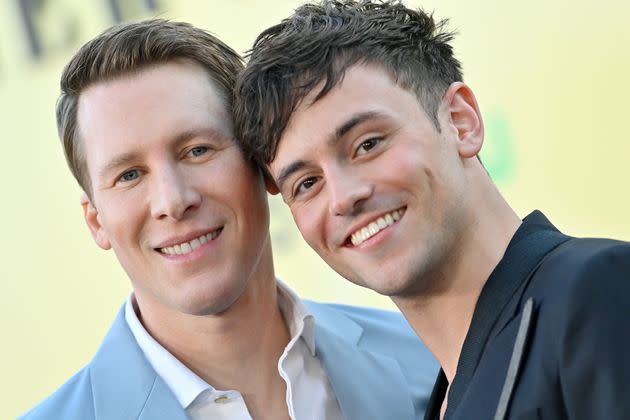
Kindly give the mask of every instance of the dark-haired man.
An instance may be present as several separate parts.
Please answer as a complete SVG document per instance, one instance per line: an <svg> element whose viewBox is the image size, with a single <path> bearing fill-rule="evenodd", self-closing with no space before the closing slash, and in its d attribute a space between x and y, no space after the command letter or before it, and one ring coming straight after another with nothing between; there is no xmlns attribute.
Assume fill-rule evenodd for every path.
<svg viewBox="0 0 630 420"><path fill-rule="evenodd" d="M235 112L237 134L254 158L264 165L275 182L270 191L281 193L305 239L332 268L353 282L390 296L442 365L426 418L469 419L537 418L552 419L628 418L630 400L625 396L630 370L630 331L627 324L630 295L630 243L601 239L575 239L561 234L538 210L521 220L496 189L477 156L482 147L484 132L482 118L472 90L462 82L460 67L449 44L453 35L422 11L409 9L397 1L325 1L300 7L293 15L263 32L254 44L247 67L238 82Z"/></svg>
<svg viewBox="0 0 630 420"><path fill-rule="evenodd" d="M93 360L46 401L24 416L29 419L287 419L415 419L423 413L430 389L431 378L437 370L428 351L420 355L415 350L422 345L400 315L373 310L304 302L274 276L265 185L259 169L244 157L232 130L232 91L243 62L235 52L210 34L185 23L155 20L113 27L83 46L65 67L57 109L59 131L70 168L85 192L82 203L87 224L99 248L112 249L131 280L133 291Z"/></svg>

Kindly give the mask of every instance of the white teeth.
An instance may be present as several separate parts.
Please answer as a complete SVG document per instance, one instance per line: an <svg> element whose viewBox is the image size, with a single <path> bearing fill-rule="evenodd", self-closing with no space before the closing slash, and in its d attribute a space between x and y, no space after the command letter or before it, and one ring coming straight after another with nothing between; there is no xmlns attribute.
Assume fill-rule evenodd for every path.
<svg viewBox="0 0 630 420"><path fill-rule="evenodd" d="M378 225L376 223L372 222L373 223L370 223L368 227L370 235L374 235L375 234L380 230Z"/></svg>
<svg viewBox="0 0 630 420"><path fill-rule="evenodd" d="M360 229L351 235L351 243L356 246L373 236L381 230L392 225L401 218L404 213L405 208L393 211L385 215L370 223L366 226Z"/></svg>
<svg viewBox="0 0 630 420"><path fill-rule="evenodd" d="M360 232L360 238L362 238L362 241L370 237L371 235L368 227L364 227Z"/></svg>
<svg viewBox="0 0 630 420"><path fill-rule="evenodd" d="M203 244L209 241L214 239L218 236L222 229L218 229L212 232L194 239L189 242L186 242L169 247L165 247L160 249L161 252L168 255L182 255L187 254L198 248Z"/></svg>

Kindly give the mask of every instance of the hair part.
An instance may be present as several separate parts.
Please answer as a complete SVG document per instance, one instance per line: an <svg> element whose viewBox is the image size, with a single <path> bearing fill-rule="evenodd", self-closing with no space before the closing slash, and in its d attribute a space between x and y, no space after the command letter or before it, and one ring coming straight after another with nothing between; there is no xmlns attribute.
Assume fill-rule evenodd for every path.
<svg viewBox="0 0 630 420"><path fill-rule="evenodd" d="M455 34L446 30L447 20L435 21L431 14L407 8L398 0L355 1L351 0L325 0L318 3L306 4L296 9L293 15L261 33L248 53L247 66L237 82L234 112L236 133L250 157L263 167L274 160L279 141L296 107L314 89L322 85L314 101L321 99L342 80L347 69L358 64L379 66L389 73L397 85L416 94L425 111L438 129L437 112L443 96L450 84L462 80L461 67L450 44Z"/></svg>
<svg viewBox="0 0 630 420"><path fill-rule="evenodd" d="M233 92L238 74L243 68L242 58L232 49L210 33L187 23L156 19L124 24L111 27L81 47L64 68L61 78L61 93L56 106L56 113L58 132L70 170L84 191L91 197L92 189L77 116L80 94L92 85L139 72L151 66L163 64L173 60L184 59L190 60L202 66L223 94L227 111L232 112Z"/></svg>

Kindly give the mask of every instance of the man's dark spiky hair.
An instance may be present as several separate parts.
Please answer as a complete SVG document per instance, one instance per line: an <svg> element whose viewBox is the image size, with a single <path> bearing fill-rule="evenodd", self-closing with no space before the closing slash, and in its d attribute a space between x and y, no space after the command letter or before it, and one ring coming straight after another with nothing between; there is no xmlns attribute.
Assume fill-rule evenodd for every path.
<svg viewBox="0 0 630 420"><path fill-rule="evenodd" d="M250 156L261 165L267 165L274 159L279 141L296 107L307 94L322 84L315 101L326 95L343 77L348 68L357 64L377 65L389 72L398 85L415 93L429 116L437 126L437 109L444 93L451 83L462 80L460 64L454 57L451 44L455 33L446 31L446 20L436 22L430 13L405 7L400 1L379 1L328 0L317 3L306 4L296 9L293 15L260 34L249 53L246 69L238 79L234 110L236 133Z"/></svg>

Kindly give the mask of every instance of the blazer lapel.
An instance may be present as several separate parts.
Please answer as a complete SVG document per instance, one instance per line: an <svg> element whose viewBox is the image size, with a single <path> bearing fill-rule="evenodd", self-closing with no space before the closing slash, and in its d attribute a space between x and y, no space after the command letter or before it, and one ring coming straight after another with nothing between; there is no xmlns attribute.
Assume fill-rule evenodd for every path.
<svg viewBox="0 0 630 420"><path fill-rule="evenodd" d="M533 309L533 298L530 297L526 302L523 309L520 322L508 368L506 376L495 414L494 420L505 420L510 401L518 375L525 346L529 335Z"/></svg>
<svg viewBox="0 0 630 420"><path fill-rule="evenodd" d="M96 414L96 418L115 419L129 418L140 419L158 418L179 419L183 420L187 418L183 409L168 387L151 367L135 340L125 321L123 307L90 365L90 376Z"/></svg>
<svg viewBox="0 0 630 420"><path fill-rule="evenodd" d="M349 318L338 315L328 321L325 315L317 311L316 318L315 338L317 354L325 369L346 420L385 419L394 419L401 420L417 418L407 382L397 361L389 357L364 350L358 346L363 331L362 327Z"/></svg>

